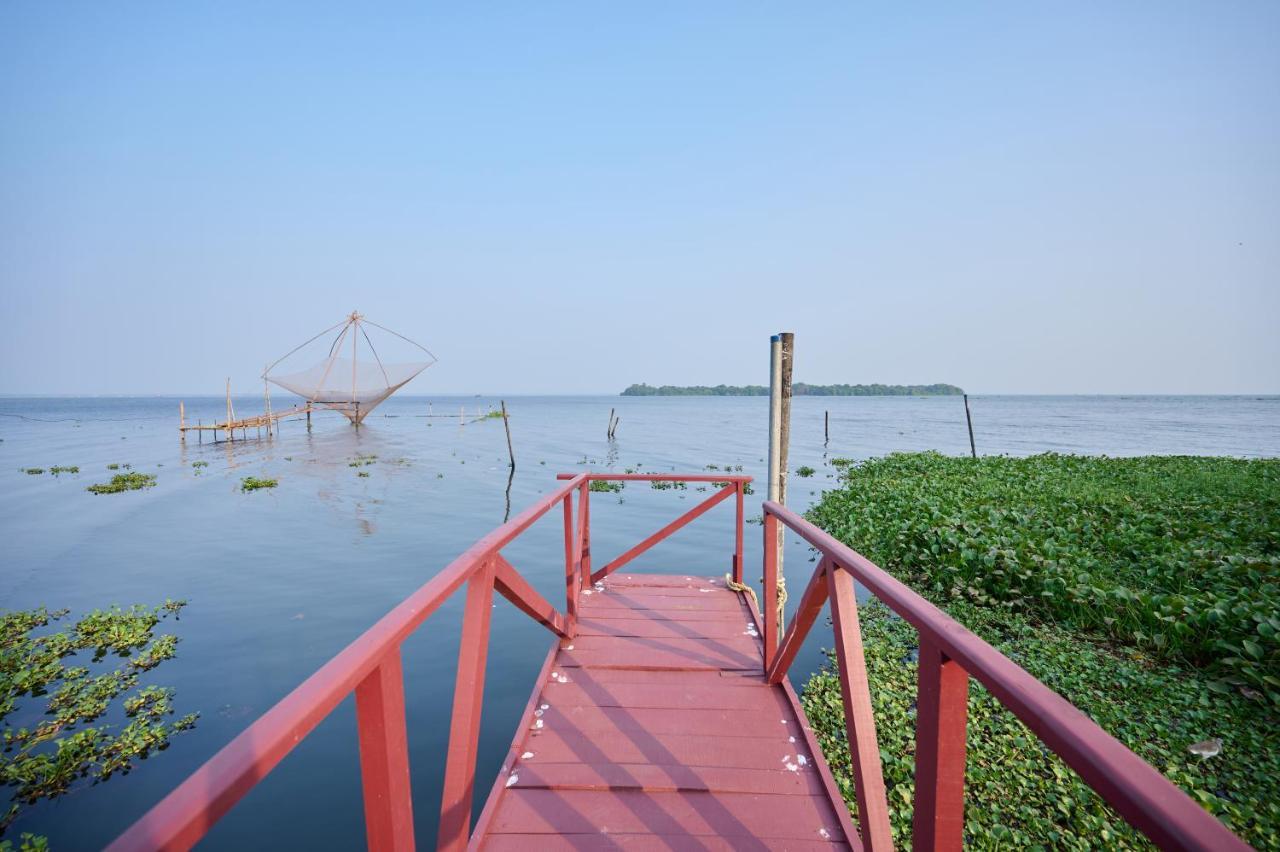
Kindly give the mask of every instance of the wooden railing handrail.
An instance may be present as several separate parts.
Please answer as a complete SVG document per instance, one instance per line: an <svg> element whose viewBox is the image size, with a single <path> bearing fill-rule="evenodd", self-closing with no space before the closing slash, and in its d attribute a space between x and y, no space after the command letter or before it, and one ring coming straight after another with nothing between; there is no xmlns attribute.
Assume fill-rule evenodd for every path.
<svg viewBox="0 0 1280 852"><path fill-rule="evenodd" d="M741 581L744 491L750 476L685 474L593 474L584 472L557 476L565 483L478 541L314 673L212 757L108 846L110 850L188 849L196 843L346 697L355 694L367 841L370 849L411 850L415 845L407 743L401 643L461 587L467 587L442 798L438 848L464 848L469 832L492 601L495 590L562 640L576 635L579 594L591 580L589 482L603 478L727 483L719 492L623 556L632 558L732 494L737 506L733 563L734 578ZM566 610L562 614L535 590L499 552L558 503L563 503ZM572 505L574 491L578 493L577 512Z"/></svg>
<svg viewBox="0 0 1280 852"><path fill-rule="evenodd" d="M114 841L109 850L185 849L193 845L250 789L267 774L344 699L371 678L385 680L391 693L399 693L399 727L404 727L402 686L398 681L400 644L456 591L493 562L493 556L576 489L586 490L585 474L579 474L507 522L484 536L302 683L225 746ZM555 633L554 619L543 621Z"/></svg>
<svg viewBox="0 0 1280 852"><path fill-rule="evenodd" d="M915 833L917 848L957 848L963 837L963 786L967 677L977 679L1126 820L1161 848L1195 850L1245 850L1249 846L1174 784L1066 700L918 594L860 554L784 506L769 500L763 503L767 564L770 540L777 541L777 523L783 524L823 554L792 624L779 645L766 627L767 677L773 683L781 679L826 597L825 574L844 570L920 632L920 690L917 703L917 789ZM776 619L774 599L764 603L766 621Z"/></svg>
<svg viewBox="0 0 1280 852"><path fill-rule="evenodd" d="M671 473L667 474L659 473L652 474L646 473L594 473L589 472L576 474L564 473L557 474L557 480L565 480L584 475L589 481L665 481L688 482L717 482L740 483L745 484L754 480L751 475L735 474L681 474Z"/></svg>

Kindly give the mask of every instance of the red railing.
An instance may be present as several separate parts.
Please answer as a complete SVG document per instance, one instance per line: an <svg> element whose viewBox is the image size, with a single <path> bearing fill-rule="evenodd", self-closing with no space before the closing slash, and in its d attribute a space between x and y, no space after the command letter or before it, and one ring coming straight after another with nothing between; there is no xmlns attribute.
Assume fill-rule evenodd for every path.
<svg viewBox="0 0 1280 852"><path fill-rule="evenodd" d="M400 644L465 583L466 593L437 842L439 848L463 849L469 835L493 591L565 640L576 634L578 603L583 587L616 570L735 493L737 508L732 573L741 581L745 476L560 474L568 482L477 542L236 737L111 844L113 851L190 848L343 700L355 692L367 846L379 850L410 850L415 848ZM727 483L722 489L593 574L591 570L589 504L590 480L631 480ZM499 552L559 502L563 504L566 600L565 615L559 612L526 582ZM578 492L576 519L572 498Z"/></svg>
<svg viewBox="0 0 1280 852"><path fill-rule="evenodd" d="M913 839L915 849L961 849L964 838L965 747L969 677L978 680L1127 821L1163 849L1238 850L1250 847L1166 778L1059 695L899 581L839 541L780 504L764 502L765 602L764 631L766 675L770 683L780 683L826 601L830 605L863 845L870 850L892 849L887 804L864 660L853 581L859 582L918 631L919 638ZM778 641L776 570L777 547L783 523L822 554L784 637Z"/></svg>

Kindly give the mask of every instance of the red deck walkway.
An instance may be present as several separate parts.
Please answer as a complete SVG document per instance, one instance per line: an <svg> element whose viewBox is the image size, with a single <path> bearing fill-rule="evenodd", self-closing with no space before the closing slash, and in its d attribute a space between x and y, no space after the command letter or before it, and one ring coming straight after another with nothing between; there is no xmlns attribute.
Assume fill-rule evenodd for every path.
<svg viewBox="0 0 1280 852"><path fill-rule="evenodd" d="M416 849L400 644L456 592L465 599L437 840L438 847L536 850L566 848L799 849L854 845L875 852L894 848L857 611L854 580L919 631L912 843L915 850L960 850L963 846L969 680L977 680L1120 814L1161 848L1216 852L1250 848L1176 786L1057 694L866 558L776 502L763 503L764 618L718 577L622 574L624 565L720 503L735 497L734 539L729 563L735 582L743 582L744 498L749 477L723 474L578 474L469 548L248 727L114 841L111 852L189 849L345 699L354 693L368 848L400 852ZM473 831L471 820L492 602L498 594L557 636L490 796ZM856 830L785 675L824 607L830 611L860 826ZM599 480L706 483L720 490L596 571L592 571L589 484ZM558 611L502 556L502 550L557 504L563 505L565 612ZM778 543L785 528L821 554L784 636L779 625Z"/></svg>
<svg viewBox="0 0 1280 852"><path fill-rule="evenodd" d="M583 594L576 638L560 642L542 673L516 739L471 842L484 849L586 849L638 846L684 849L823 848L841 847L855 830L789 685L765 684L761 630L753 609L719 579L693 575L624 575L619 572Z"/></svg>

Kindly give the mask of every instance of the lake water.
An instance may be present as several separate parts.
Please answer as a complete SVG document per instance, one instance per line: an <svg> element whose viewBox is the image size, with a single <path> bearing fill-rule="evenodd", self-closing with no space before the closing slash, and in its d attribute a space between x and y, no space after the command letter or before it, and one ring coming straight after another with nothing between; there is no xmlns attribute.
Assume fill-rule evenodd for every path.
<svg viewBox="0 0 1280 852"><path fill-rule="evenodd" d="M177 398L0 398L0 510L4 543L0 558L0 609L69 607L74 616L107 605L189 600L180 621L162 623L181 638L178 657L157 668L149 681L175 687L178 712L200 711L199 726L129 774L28 810L7 836L29 829L48 834L57 849L97 849L372 623L505 517L508 455L500 419L459 425L460 406L470 419L497 399L401 397L389 400L357 431L337 414L316 415L310 434L302 421L288 421L274 440L212 444L177 440ZM555 486L554 474L592 469L698 472L711 463L761 477L766 467L766 398L508 397L517 466L509 497L513 514ZM1280 457L1280 398L1276 397L971 397L979 453L1211 454ZM353 701L349 699L211 832L208 848L360 846L364 837ZM828 460L927 448L958 455L969 452L963 404L956 398L797 398L794 404L791 467L812 466L813 478L791 478L790 504L804 508L835 482ZM417 835L426 846L435 836L462 601L458 594L405 644L406 697ZM476 801L482 805L550 642L550 634L499 599L491 634ZM706 495L631 485L620 495L596 493L592 500L593 556L598 567ZM730 500L626 569L721 574L730 566L733 513ZM563 603L561 516L554 511L503 552L544 596ZM158 475L156 488L95 497L84 487L108 480L111 462ZM808 551L789 540L786 565L795 603L812 567ZM797 685L820 663L831 633L818 628L792 672ZM208 423L223 415L222 398L187 399L187 417ZM746 527L746 576L760 577L761 527ZM275 489L242 494L239 480L248 475L279 478ZM80 474L27 476L23 468L78 464ZM610 407L621 416L615 443L604 438ZM241 414L261 410L261 399L243 398L235 406ZM355 469L347 463L358 454L377 454L377 463ZM824 447L824 411L830 411L830 442ZM759 515L760 483L747 515Z"/></svg>

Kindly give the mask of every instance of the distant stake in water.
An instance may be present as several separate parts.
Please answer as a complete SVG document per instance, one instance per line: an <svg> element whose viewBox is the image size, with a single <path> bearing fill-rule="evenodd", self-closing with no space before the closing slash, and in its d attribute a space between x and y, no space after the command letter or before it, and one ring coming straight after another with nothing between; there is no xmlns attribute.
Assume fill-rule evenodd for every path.
<svg viewBox="0 0 1280 852"><path fill-rule="evenodd" d="M971 417L967 394L963 394L966 418L971 449L971 457L976 460L976 449L974 441L974 437Z"/></svg>

